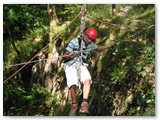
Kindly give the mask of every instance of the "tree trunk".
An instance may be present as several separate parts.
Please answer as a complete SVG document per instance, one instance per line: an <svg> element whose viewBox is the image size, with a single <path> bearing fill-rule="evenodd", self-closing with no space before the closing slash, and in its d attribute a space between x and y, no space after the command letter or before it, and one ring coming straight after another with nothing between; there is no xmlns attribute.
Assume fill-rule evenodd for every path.
<svg viewBox="0 0 160 120"><path fill-rule="evenodd" d="M58 22L59 24L58 18L56 12L55 6L52 4L48 4L48 11L50 23L50 32L53 32L53 29L56 25L57 27Z"/></svg>
<svg viewBox="0 0 160 120"><path fill-rule="evenodd" d="M63 69L62 64L61 65L62 60L58 58L60 53L65 51L60 48L64 47L63 44L60 44L64 41L62 39L60 42L58 37L49 47L49 52L47 53L48 55L43 54L42 56L38 56L41 58L48 58L46 62L40 62L37 64L33 66L32 71L33 71L32 78L32 84L34 83L38 83L42 86L48 88L50 91L51 89L52 94L56 95L59 100L60 100L62 105L65 105L68 99L69 91L68 93L68 88L66 85L65 77ZM48 10L50 22L50 30L49 37L51 41L55 36L56 32L53 32L57 30L56 28L58 28L58 19L56 14L56 10L54 5L48 5Z"/></svg>
<svg viewBox="0 0 160 120"><path fill-rule="evenodd" d="M19 79L21 79L23 83L23 86L27 89L31 88L30 87L30 84L31 80L30 82L31 72L31 67L33 66L29 65L27 66L23 69L20 71L18 75ZM8 32L11 44L12 44L12 46L16 53L18 57L17 62L20 63L22 62L22 57L20 53L20 52L16 46L14 41L12 37L12 34L9 28L8 31ZM17 66L19 70L20 67L21 66Z"/></svg>
<svg viewBox="0 0 160 120"><path fill-rule="evenodd" d="M116 14L116 4L112 4L112 16L114 17Z"/></svg>
<svg viewBox="0 0 160 120"><path fill-rule="evenodd" d="M20 61L19 61L21 58L20 52L16 46L12 37L12 35L10 29L8 29L9 36L11 44L12 44L13 48L16 52L17 55L19 59L18 60L18 62L22 62Z"/></svg>
<svg viewBox="0 0 160 120"><path fill-rule="evenodd" d="M46 62L43 73L43 78L45 87L50 88L48 89L53 90L54 85L57 78L56 72L58 68L57 69L58 55L59 57L58 52L56 48L55 43L55 41L52 46L53 47L48 48L51 50L49 50L50 52L48 54L48 60ZM49 4L48 6L48 10L50 22L50 41L53 36L52 37L52 33L55 31L53 31L54 27L56 27L58 23L58 19L56 13L55 6L53 4ZM55 59L50 59L53 58Z"/></svg>

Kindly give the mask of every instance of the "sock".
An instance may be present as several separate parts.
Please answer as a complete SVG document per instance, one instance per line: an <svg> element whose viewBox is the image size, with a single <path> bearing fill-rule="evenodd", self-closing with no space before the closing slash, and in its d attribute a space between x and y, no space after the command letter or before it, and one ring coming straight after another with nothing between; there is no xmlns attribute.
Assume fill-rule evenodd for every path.
<svg viewBox="0 0 160 120"><path fill-rule="evenodd" d="M77 106L77 104L76 103L72 103L72 106Z"/></svg>
<svg viewBox="0 0 160 120"><path fill-rule="evenodd" d="M82 102L88 102L88 99L83 98Z"/></svg>

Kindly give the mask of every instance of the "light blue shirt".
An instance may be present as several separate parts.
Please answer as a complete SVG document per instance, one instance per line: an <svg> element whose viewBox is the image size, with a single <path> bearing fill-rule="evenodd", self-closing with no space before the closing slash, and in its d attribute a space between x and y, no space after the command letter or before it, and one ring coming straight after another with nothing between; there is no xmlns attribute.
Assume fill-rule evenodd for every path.
<svg viewBox="0 0 160 120"><path fill-rule="evenodd" d="M79 54L80 56L80 50L79 39L77 38L74 39L72 39L69 43L66 49L68 51L73 52L71 51L75 51L78 53L74 56L72 57L74 58L78 57ZM82 41L82 48L83 46L82 54L83 52L82 57L84 61L87 59L89 52L93 51L93 50L97 49L97 45L96 45L92 42L86 46L83 40Z"/></svg>

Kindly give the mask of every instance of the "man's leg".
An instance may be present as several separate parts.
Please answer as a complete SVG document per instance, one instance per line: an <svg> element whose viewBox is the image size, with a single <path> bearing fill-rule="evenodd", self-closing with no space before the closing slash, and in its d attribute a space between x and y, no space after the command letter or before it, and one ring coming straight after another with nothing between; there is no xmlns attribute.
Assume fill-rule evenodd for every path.
<svg viewBox="0 0 160 120"><path fill-rule="evenodd" d="M72 106L70 111L69 116L75 116L76 114L77 109L77 105L76 92L77 90L76 85L72 85L70 88L71 98L72 102Z"/></svg>
<svg viewBox="0 0 160 120"><path fill-rule="evenodd" d="M85 81L83 87L83 99L88 99L90 91L91 85L91 81L92 80L88 79L86 80Z"/></svg>
<svg viewBox="0 0 160 120"><path fill-rule="evenodd" d="M72 103L72 104L76 104L77 103L76 94L77 90L76 85L72 85L70 88L71 97Z"/></svg>
<svg viewBox="0 0 160 120"><path fill-rule="evenodd" d="M80 112L85 113L89 113L88 109L89 109L88 99L90 91L91 85L91 80L90 79L86 79L83 86L83 100L82 100Z"/></svg>
<svg viewBox="0 0 160 120"><path fill-rule="evenodd" d="M69 87L69 91L71 96L72 104L71 109L69 115L71 116L75 116L76 115L77 107L77 101L76 94L77 90L76 89L78 88L76 88L78 84L77 85L78 81L77 70L75 69L77 65L76 66L76 62L71 65L65 64L65 67L64 67L67 80L67 86Z"/></svg>

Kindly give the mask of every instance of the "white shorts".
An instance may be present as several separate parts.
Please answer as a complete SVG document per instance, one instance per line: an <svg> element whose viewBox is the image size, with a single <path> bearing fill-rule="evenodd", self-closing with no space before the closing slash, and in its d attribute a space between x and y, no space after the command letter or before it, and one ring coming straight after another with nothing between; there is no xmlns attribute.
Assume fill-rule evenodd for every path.
<svg viewBox="0 0 160 120"><path fill-rule="evenodd" d="M78 77L79 79L77 72L78 67L79 63L80 62L74 62L73 64L73 61L69 61L71 62L68 62L64 64L64 68L67 80L67 84L69 88L73 85L77 85L78 87ZM87 68L87 64L84 63L84 64L80 66L80 80L83 84L87 78L88 79L91 81L92 84L91 76Z"/></svg>

